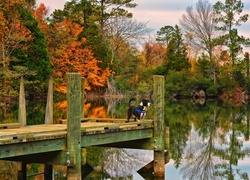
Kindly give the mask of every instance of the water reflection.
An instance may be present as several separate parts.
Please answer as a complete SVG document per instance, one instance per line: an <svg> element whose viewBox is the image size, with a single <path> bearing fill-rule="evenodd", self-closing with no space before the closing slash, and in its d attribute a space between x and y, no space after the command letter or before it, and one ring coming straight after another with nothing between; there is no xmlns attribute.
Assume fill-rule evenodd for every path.
<svg viewBox="0 0 250 180"><path fill-rule="evenodd" d="M193 102L189 100L183 100L181 101L166 101L165 120L165 124L170 127L170 154L171 160L165 167L166 174L164 179L171 180L181 180L186 179L190 180L233 179L250 179L250 143L249 139L250 125L250 120L249 103L242 104L230 103L223 103L216 101L209 100L202 104ZM139 180L144 178L136 172L151 161L153 157L153 152L139 150L108 148L88 148L88 162L95 170L84 174L84 179L132 179ZM126 118L127 114L128 103L128 99L122 99L116 100L114 99L102 100L92 102L86 101L84 111L85 117L99 117ZM27 102L27 116L28 124L42 124L44 119L45 111L45 101L39 102ZM0 102L0 123L17 122L18 105L12 102ZM59 123L59 120L67 118L66 107L66 101L62 101L54 103L54 116L55 122ZM0 162L0 166L6 168L0 169L0 177L6 177L14 173L13 170L16 166L15 163L4 162ZM57 167L54 175L54 179L66 179L65 167ZM153 118L153 108L150 108L147 114L147 118ZM34 173L38 172L40 168L33 168ZM12 170L10 173L6 169Z"/></svg>
<svg viewBox="0 0 250 180"><path fill-rule="evenodd" d="M170 128L170 152L174 167L179 171L178 179L203 179L207 180L214 179L249 179L250 171L239 166L239 160L242 160L249 163L246 164L249 170L250 165L249 161L250 151L250 147L245 146L249 143L249 112L247 111L248 105L238 107L231 104L218 104L218 102L208 103L202 106L197 106L187 102L183 101L181 103L174 106L170 103L168 110L171 115L167 120Z"/></svg>
<svg viewBox="0 0 250 180"><path fill-rule="evenodd" d="M128 179L134 179L135 177L139 178L141 176L136 172L143 166L151 161L153 156L152 152L143 150L123 149L117 148L91 148L87 151L88 155L90 152L90 157L87 157L88 162L94 167L94 171L84 177L83 179L123 179L121 178ZM99 156L98 155L98 150L102 149ZM96 161L96 157L98 157L98 161ZM91 157L92 155L92 159L91 161ZM141 179L143 179L142 176Z"/></svg>

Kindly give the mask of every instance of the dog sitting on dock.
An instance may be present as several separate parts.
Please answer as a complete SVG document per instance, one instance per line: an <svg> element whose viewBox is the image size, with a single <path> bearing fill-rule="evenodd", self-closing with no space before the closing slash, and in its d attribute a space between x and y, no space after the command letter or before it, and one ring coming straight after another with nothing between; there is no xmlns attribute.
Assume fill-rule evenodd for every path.
<svg viewBox="0 0 250 180"><path fill-rule="evenodd" d="M128 117L126 122L129 122L129 120L131 117L132 116L134 117L134 121L136 121L138 119L139 121L144 119L143 118L145 117L147 109L151 104L149 101L150 100L142 99L142 100L140 104L136 107L137 106L131 106L131 102L136 100L137 99L133 98L129 100L129 106L128 113Z"/></svg>

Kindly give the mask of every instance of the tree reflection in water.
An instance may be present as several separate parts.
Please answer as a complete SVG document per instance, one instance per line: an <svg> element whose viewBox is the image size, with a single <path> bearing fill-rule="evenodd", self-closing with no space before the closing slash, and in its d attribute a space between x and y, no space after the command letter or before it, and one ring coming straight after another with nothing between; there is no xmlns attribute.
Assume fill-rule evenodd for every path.
<svg viewBox="0 0 250 180"><path fill-rule="evenodd" d="M151 159L152 161L152 155L153 154L148 151L136 150L127 149L113 148L107 148L104 153L103 158L104 156L102 164L104 170L110 177L114 178L121 177L132 177L132 174L148 163Z"/></svg>
<svg viewBox="0 0 250 180"><path fill-rule="evenodd" d="M170 153L171 161L182 177L180 179L196 180L236 179L250 179L250 162L245 162L250 159L250 144L249 140L250 128L250 110L249 112L250 103L248 102L239 105L234 103L224 103L208 100L202 105L193 103L189 100L183 100L174 102L166 100L165 111L165 124L170 128ZM90 158L89 162L95 163L93 167L100 170L98 175L92 176L96 179L117 179L126 177L126 179L133 179L132 174L140 168L152 160L153 157L152 152L148 153L139 150L108 148L103 148L92 153L97 159L96 161ZM128 106L128 99L116 101L112 99L108 101L86 102L84 111L86 117L91 116L119 118L126 118L126 113ZM45 102L27 103L27 118L30 124L39 124L43 123L45 111ZM18 106L11 104L5 105L1 102L0 119L1 123L17 122ZM2 161L0 164L0 177L4 177L14 173L16 165L9 162ZM58 120L66 117L66 103L61 103L57 107L55 102L54 119ZM146 118L153 118L153 108L150 108ZM57 178L65 179L66 177L59 174ZM246 164L244 169L241 165L242 161ZM87 151L88 156L92 155ZM101 172L105 173L105 178L104 176Z"/></svg>
<svg viewBox="0 0 250 180"><path fill-rule="evenodd" d="M249 179L249 174L243 169L242 171L238 165L238 161L243 160L250 157L250 147L243 147L243 142L250 139L247 135L249 130L249 113L246 111L247 107L235 107L234 105L218 106L214 103L210 108L208 105L204 106L190 106L190 103L185 105L189 106L189 110L182 104L181 106L169 107L168 111L172 110L174 117L169 119L168 121L170 128L171 134L176 136L170 136L173 140L170 142L175 146L170 146L171 156L175 163L175 167L179 169L183 179L187 179L191 180L196 179L200 180L223 179ZM178 142L186 142L186 144L181 146L174 145ZM187 132L186 130L188 126L184 124L191 124L191 130ZM176 137L181 137L184 139L176 141ZM180 127L176 128L176 123L177 121ZM179 155L175 152L183 152L183 154Z"/></svg>

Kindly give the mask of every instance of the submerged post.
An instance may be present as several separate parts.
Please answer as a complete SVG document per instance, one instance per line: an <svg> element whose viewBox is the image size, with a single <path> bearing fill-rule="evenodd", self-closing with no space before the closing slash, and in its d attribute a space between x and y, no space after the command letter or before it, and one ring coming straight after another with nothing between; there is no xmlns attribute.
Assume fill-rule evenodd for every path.
<svg viewBox="0 0 250 180"><path fill-rule="evenodd" d="M77 73L70 73L68 74L67 75L67 149L70 151L74 151L75 153L76 161L76 165L72 167L68 166L67 169L67 179L70 180L80 180L81 178L81 118L81 86L81 75Z"/></svg>
<svg viewBox="0 0 250 180"><path fill-rule="evenodd" d="M21 76L20 81L20 85L19 100L18 118L19 124L20 122L20 127L25 127L27 125L26 120L26 104L25 99L24 84L24 80L23 76Z"/></svg>
<svg viewBox="0 0 250 180"><path fill-rule="evenodd" d="M154 134L154 176L157 177L164 177L165 167L165 156L164 149L165 151L164 131L164 126L165 128L164 119L165 102L164 100L165 96L164 95L165 89L165 85L164 76L160 76L156 75L154 77L153 75L154 85Z"/></svg>

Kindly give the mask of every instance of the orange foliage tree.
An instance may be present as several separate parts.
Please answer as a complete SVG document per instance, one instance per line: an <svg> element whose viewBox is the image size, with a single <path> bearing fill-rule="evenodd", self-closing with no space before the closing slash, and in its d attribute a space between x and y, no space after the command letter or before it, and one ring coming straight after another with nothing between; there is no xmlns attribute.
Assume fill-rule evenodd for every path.
<svg viewBox="0 0 250 180"><path fill-rule="evenodd" d="M17 9L18 7L23 6L24 1L18 0L20 1L14 0L1 0L0 5L0 79L1 83L0 84L1 94L9 94L12 89L12 78L18 74L9 68L11 61L18 61L13 54L15 49L23 49L27 48L27 43L33 39L30 32L20 20L20 16Z"/></svg>
<svg viewBox="0 0 250 180"><path fill-rule="evenodd" d="M55 59L54 60L52 64L53 68L53 72L55 76L60 77L64 80L58 88L61 92L65 92L66 83L65 78L66 73L71 72L77 72L81 74L85 79L85 87L87 90L91 90L91 87L96 86L104 86L107 81L107 79L110 75L110 71L108 69L106 70L102 70L98 65L99 61L94 57L92 52L90 49L86 48L82 49L81 44L84 40L83 38L82 41L74 41L70 42L67 46L68 48L64 51Z"/></svg>
<svg viewBox="0 0 250 180"><path fill-rule="evenodd" d="M85 79L85 90L91 90L96 87L103 87L107 82L108 78L111 74L111 71L108 69L101 69L98 65L102 62L96 59L91 49L89 48L83 48L82 45L87 39L79 39L79 34L84 30L82 26L70 20L66 19L59 23L53 24L53 26L49 29L47 24L45 18L48 12L44 4L40 4L40 6L36 9L35 16L39 23L39 26L47 37L48 48L51 61L53 75L55 82L55 87L58 92L66 93L66 73L73 72L77 72L81 74Z"/></svg>
<svg viewBox="0 0 250 180"><path fill-rule="evenodd" d="M162 65L162 64L164 61L166 53L166 49L162 43L153 43L147 42L145 45L143 50L142 51L142 57L144 61L146 67L156 67Z"/></svg>
<svg viewBox="0 0 250 180"><path fill-rule="evenodd" d="M42 2L35 10L33 13L34 18L35 18L38 23L38 25L41 30L45 36L47 41L48 46L49 45L51 40L51 31L47 23L46 17L47 18L49 14L49 9L47 9L47 8Z"/></svg>

